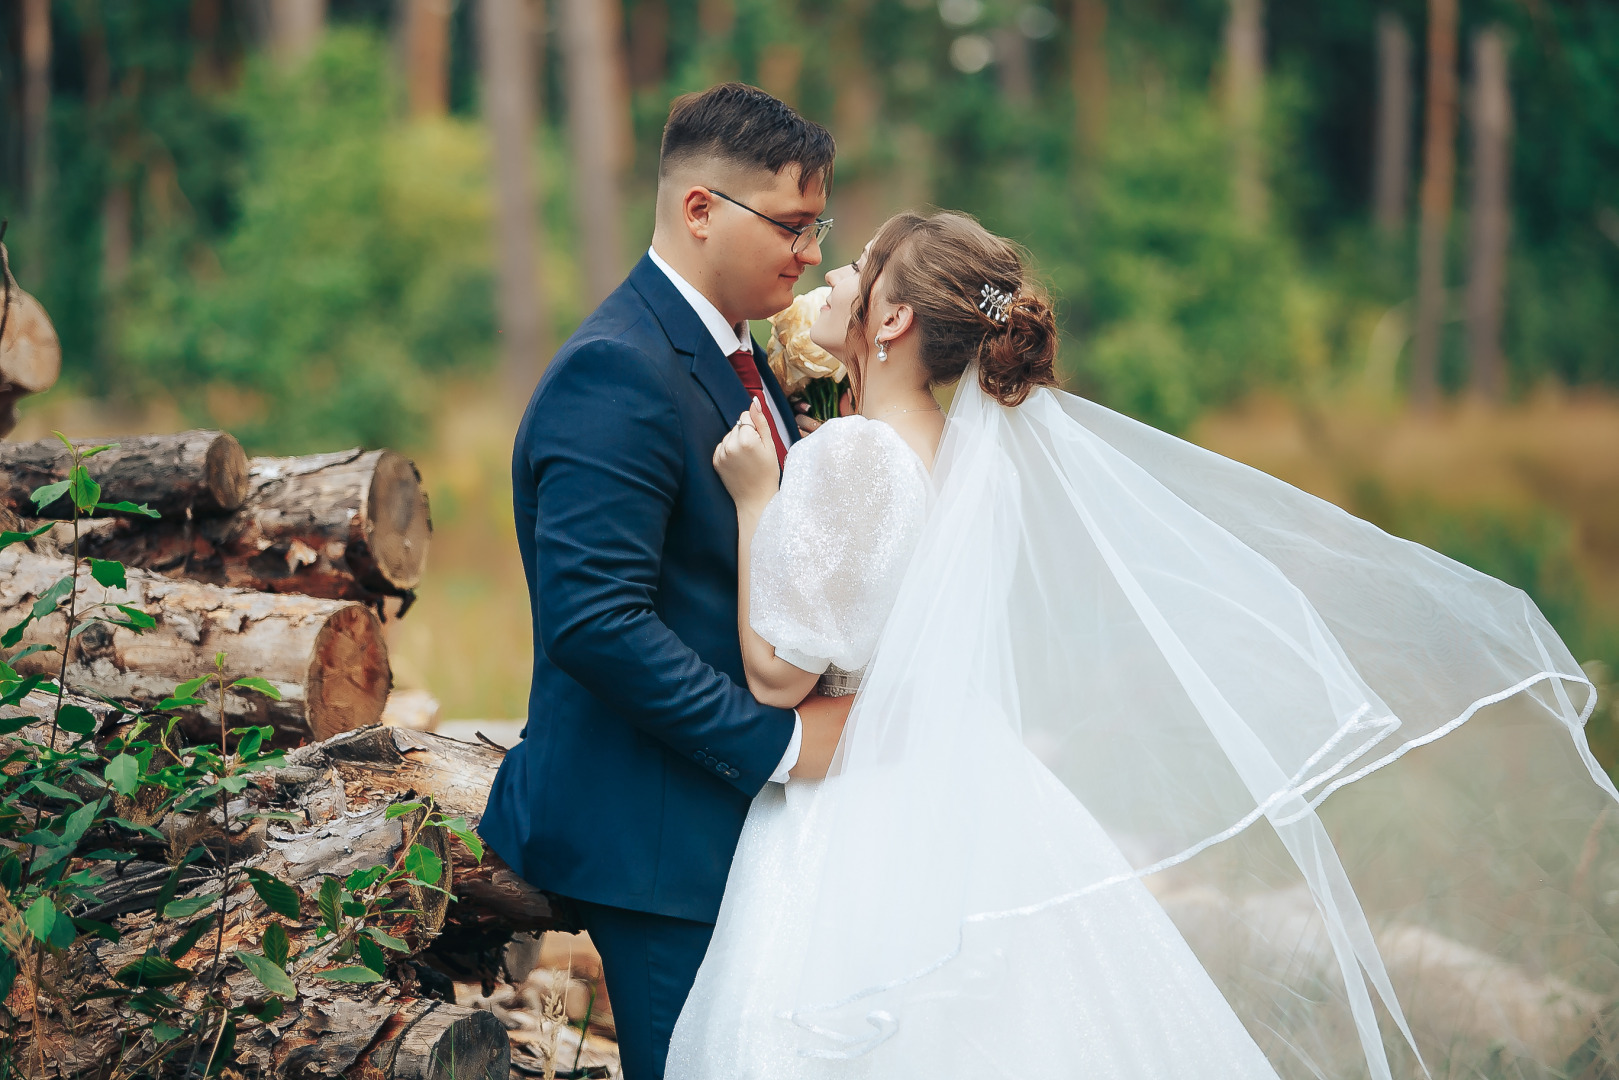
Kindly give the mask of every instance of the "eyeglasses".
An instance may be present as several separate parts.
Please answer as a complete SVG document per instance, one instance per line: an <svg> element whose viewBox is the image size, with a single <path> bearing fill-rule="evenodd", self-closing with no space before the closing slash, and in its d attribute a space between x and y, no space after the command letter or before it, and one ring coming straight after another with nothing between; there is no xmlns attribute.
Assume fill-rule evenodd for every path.
<svg viewBox="0 0 1619 1080"><path fill-rule="evenodd" d="M711 194L727 201L784 230L793 236L791 251L796 254L804 250L812 240L818 243L824 239L833 224L833 219L818 219L802 227L790 225L764 214L716 189L708 188Z"/></svg>

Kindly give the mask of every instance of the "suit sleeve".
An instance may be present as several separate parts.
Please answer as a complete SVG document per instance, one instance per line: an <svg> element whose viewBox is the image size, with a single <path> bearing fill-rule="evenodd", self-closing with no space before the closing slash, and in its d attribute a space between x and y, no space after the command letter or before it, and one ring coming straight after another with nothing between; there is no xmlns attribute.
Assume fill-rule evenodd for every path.
<svg viewBox="0 0 1619 1080"><path fill-rule="evenodd" d="M540 643L551 662L634 724L751 796L759 791L777 765L794 731L793 712L761 705L747 691L703 661L666 626L654 610L665 534L682 478L683 460L678 411L667 386L646 356L615 341L583 343L549 378L532 418L526 451L536 499L535 557Z"/></svg>

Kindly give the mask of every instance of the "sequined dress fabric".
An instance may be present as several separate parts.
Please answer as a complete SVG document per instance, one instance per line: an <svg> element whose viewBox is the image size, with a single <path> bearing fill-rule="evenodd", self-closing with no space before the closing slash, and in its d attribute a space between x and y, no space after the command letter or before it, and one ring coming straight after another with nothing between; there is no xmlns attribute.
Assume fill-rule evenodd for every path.
<svg viewBox="0 0 1619 1080"><path fill-rule="evenodd" d="M1000 955L1050 958L1028 970L980 972L989 997L945 995L916 1009L872 1043L828 1058L810 1050L792 1014L811 934L840 784L835 780L766 785L752 805L734 857L715 934L673 1035L665 1076L671 1080L978 1080L988 1077L1162 1080L1274 1080L1276 1075L1160 906L1137 882L1005 927ZM790 451L780 490L761 521L752 546L751 624L783 658L807 671L860 671L870 660L929 511L930 479L920 460L888 424L852 416L830 422ZM1029 826L1049 843L1087 852L1099 875L1128 872L1128 865L1101 827L1060 785L1020 771L1030 758L1016 743L986 749L985 784L1008 783L1007 800L1038 803ZM1003 754L1020 765L1011 771L988 765Z"/></svg>

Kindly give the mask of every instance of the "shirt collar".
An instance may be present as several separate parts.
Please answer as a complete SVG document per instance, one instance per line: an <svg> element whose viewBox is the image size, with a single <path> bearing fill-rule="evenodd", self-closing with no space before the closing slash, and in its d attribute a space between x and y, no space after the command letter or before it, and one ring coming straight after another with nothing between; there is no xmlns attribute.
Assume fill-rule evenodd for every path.
<svg viewBox="0 0 1619 1080"><path fill-rule="evenodd" d="M740 330L727 324L725 318L711 302L658 255L655 250L648 248L648 257L665 275L688 303L711 335L722 353L728 357L740 350L746 349L751 352L751 340L744 344L745 329Z"/></svg>

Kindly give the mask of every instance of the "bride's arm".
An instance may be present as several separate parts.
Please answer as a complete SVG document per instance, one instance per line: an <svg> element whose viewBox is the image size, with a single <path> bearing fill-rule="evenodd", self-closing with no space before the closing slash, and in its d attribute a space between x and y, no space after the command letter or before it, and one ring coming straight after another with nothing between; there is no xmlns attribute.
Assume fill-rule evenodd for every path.
<svg viewBox="0 0 1619 1080"><path fill-rule="evenodd" d="M765 508L779 487L780 471L773 446L759 434L767 427L762 411L756 401L742 423L730 432L715 450L714 465L736 503L738 526L738 628L748 689L760 703L785 708L797 706L813 689L819 677L778 657L773 646L758 634L750 624L751 558L752 541Z"/></svg>

